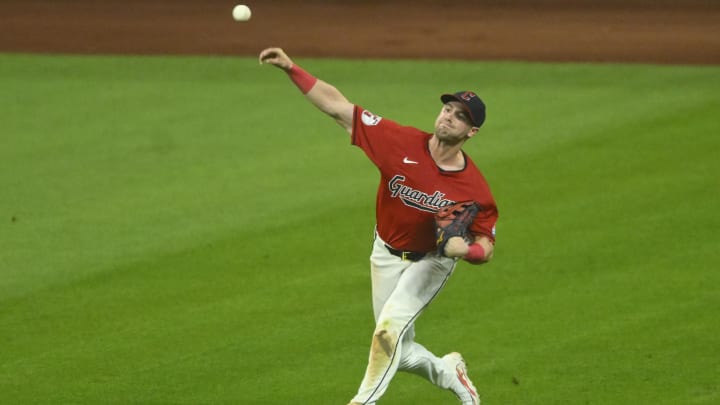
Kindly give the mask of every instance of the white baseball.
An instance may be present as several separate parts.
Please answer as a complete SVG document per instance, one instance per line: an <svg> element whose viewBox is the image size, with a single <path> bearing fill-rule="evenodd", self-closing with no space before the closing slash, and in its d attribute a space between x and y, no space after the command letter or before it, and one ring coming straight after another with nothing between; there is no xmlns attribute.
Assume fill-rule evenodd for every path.
<svg viewBox="0 0 720 405"><path fill-rule="evenodd" d="M233 8L232 15L234 19L234 20L239 21L243 21L242 22L250 20L251 16L251 11L249 7L245 5L237 5Z"/></svg>

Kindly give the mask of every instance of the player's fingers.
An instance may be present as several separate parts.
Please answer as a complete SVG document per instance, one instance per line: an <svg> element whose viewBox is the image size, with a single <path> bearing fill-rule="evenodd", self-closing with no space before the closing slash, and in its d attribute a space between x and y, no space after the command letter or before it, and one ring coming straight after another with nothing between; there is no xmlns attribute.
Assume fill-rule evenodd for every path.
<svg viewBox="0 0 720 405"><path fill-rule="evenodd" d="M273 58L277 59L281 57L285 56L283 51L279 48L267 48L260 53L259 58L260 63L267 62L265 61L270 62L270 59Z"/></svg>
<svg viewBox="0 0 720 405"><path fill-rule="evenodd" d="M274 55L275 53L273 48L267 48L260 52L259 57L259 61L261 64L266 61Z"/></svg>
<svg viewBox="0 0 720 405"><path fill-rule="evenodd" d="M275 66L283 66L283 62L280 58L270 55L260 60L260 64L264 63L268 63Z"/></svg>
<svg viewBox="0 0 720 405"><path fill-rule="evenodd" d="M289 69L288 65L289 64L278 58L274 58L270 57L272 58L267 58L262 61L261 63L267 63L276 67L278 67L284 69Z"/></svg>

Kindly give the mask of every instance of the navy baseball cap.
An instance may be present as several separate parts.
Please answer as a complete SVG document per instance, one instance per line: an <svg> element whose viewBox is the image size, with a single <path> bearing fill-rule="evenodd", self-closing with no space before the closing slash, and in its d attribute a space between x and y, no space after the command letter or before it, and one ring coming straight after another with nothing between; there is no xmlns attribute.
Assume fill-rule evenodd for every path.
<svg viewBox="0 0 720 405"><path fill-rule="evenodd" d="M440 98L443 103L447 103L451 101L457 101L461 103L466 111L469 115L473 125L479 127L485 122L485 110L486 110L484 102L473 92L469 91L460 91L453 94L443 94Z"/></svg>

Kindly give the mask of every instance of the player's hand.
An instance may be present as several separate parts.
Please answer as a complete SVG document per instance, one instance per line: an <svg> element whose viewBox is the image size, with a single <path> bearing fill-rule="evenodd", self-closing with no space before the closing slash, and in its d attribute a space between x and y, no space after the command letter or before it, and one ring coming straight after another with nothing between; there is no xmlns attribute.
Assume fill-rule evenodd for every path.
<svg viewBox="0 0 720 405"><path fill-rule="evenodd" d="M268 63L282 69L287 71L292 68L293 62L281 48L267 48L262 51L259 55L259 60L260 64Z"/></svg>
<svg viewBox="0 0 720 405"><path fill-rule="evenodd" d="M459 236L455 236L448 239L444 249L444 253L446 257L461 257L465 256L468 252L468 245L464 238Z"/></svg>
<svg viewBox="0 0 720 405"><path fill-rule="evenodd" d="M485 253L485 257L478 261L469 260L465 257L469 252L469 248L468 241L461 237L451 237L447 242L444 252L446 257L452 257L463 258L473 264L480 264L488 262L493 257L494 249L494 245L492 244L487 236L482 236L475 239L474 243L479 244Z"/></svg>

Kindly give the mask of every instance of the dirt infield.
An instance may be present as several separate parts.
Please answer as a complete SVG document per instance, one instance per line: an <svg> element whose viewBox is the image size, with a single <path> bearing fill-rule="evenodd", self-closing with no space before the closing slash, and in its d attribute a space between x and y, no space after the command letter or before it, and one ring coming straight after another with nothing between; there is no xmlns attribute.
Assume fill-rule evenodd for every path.
<svg viewBox="0 0 720 405"><path fill-rule="evenodd" d="M295 56L359 58L432 58L496 60L626 62L720 64L720 1L712 0L597 0L538 0L370 1L317 1L261 0L245 2L253 9L253 18L247 23L233 22L230 12L237 1L213 0L105 0L5 0L0 3L0 52L78 53L255 55L265 46L282 46Z"/></svg>

